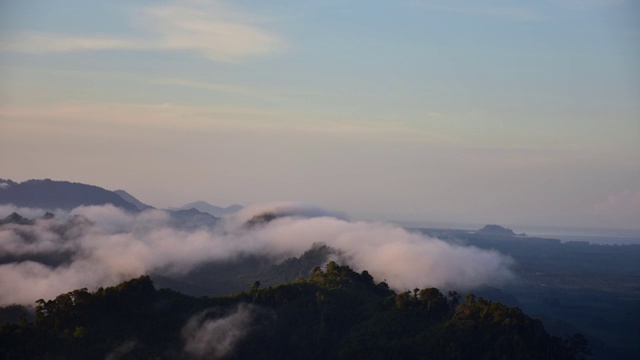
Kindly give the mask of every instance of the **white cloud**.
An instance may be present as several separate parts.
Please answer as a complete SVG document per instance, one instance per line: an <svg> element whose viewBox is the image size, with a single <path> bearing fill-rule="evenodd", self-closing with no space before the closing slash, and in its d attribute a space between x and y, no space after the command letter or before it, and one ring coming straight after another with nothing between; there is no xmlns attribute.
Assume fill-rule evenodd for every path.
<svg viewBox="0 0 640 360"><path fill-rule="evenodd" d="M156 6L147 8L140 11L144 18L139 23L159 36L158 47L163 49L195 51L211 59L222 61L232 61L249 56L260 56L282 51L285 47L282 40L253 23L253 19L234 12L223 6L218 2L214 2L207 6L180 5Z"/></svg>
<svg viewBox="0 0 640 360"><path fill-rule="evenodd" d="M156 5L144 8L129 8L135 22L142 31L141 35L124 37L110 36L83 36L42 32L9 33L0 38L0 52L32 53L37 54L103 50L158 51L185 51L195 53L215 61L232 62L240 61L246 58L263 56L281 52L286 48L284 41L278 36L266 30L261 26L262 20L243 14L216 1L211 3L201 2L175 2L169 5Z"/></svg>
<svg viewBox="0 0 640 360"><path fill-rule="evenodd" d="M263 255L275 259L300 255L318 242L339 250L347 263L358 271L367 270L379 281L386 279L393 288L401 290L430 286L464 289L487 283L499 284L513 277L510 271L511 259L496 252L453 245L415 233L411 233L392 224L349 221L331 212L313 207L285 203L248 208L228 219L226 223L211 231L200 229L189 231L176 229L169 226L166 214L158 210L149 210L137 215L128 214L112 206L95 206L76 208L71 214L87 216L91 222L77 218L67 223L63 217L38 221L33 225L6 224L0 227L0 256L17 257L28 255L48 256L62 253L70 255L64 264L50 265L32 261L9 262L0 265L0 283L8 285L0 288L0 306L13 303L29 304L40 298L52 298L61 293L84 287L108 286L143 274L156 273L168 276L187 273L200 264L231 259L241 254ZM268 222L247 226L245 220L266 212L284 215Z"/></svg>

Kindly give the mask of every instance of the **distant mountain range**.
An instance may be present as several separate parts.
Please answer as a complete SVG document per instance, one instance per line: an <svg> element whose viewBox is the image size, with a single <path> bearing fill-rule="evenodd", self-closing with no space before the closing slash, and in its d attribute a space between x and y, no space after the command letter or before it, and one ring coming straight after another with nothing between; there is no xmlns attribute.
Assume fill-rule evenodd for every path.
<svg viewBox="0 0 640 360"><path fill-rule="evenodd" d="M53 210L60 209L68 211L79 206L104 205L110 204L128 211L136 212L155 208L142 202L126 191L122 190L111 191L97 186L80 183L47 179L34 179L18 183L8 179L0 179L0 204L12 204L19 207L26 207ZM199 212L207 213L215 217L219 217L231 214L241 210L242 206L237 204L226 207L215 206L204 201L195 201L178 208L170 208L169 211L188 210L194 209Z"/></svg>
<svg viewBox="0 0 640 360"><path fill-rule="evenodd" d="M38 208L52 211L59 210L69 211L80 206L104 205L109 204L133 213L155 208L142 202L126 191L122 190L111 191L100 187L86 184L46 179L30 180L19 183L8 179L0 179L0 204L12 204L18 207ZM204 227L212 226L221 217L236 212L243 207L239 205L233 205L225 208L213 205L203 201L197 201L185 205L179 208L173 208L167 209L171 216L170 222L173 227L184 228Z"/></svg>
<svg viewBox="0 0 640 360"><path fill-rule="evenodd" d="M213 205L210 204L204 201L197 201L186 204L179 209L184 210L195 209L202 212L205 212L217 217L222 217L236 212L242 209L243 206L236 204L229 206L225 208Z"/></svg>
<svg viewBox="0 0 640 360"><path fill-rule="evenodd" d="M10 180L0 179L0 204L12 204L19 207L24 207L37 208L51 210L61 209L67 211L80 206L102 205L111 204L124 210L136 212L140 210L132 203L124 199L116 193L97 186L63 181L55 181L50 179L38 180L30 180L19 183Z"/></svg>

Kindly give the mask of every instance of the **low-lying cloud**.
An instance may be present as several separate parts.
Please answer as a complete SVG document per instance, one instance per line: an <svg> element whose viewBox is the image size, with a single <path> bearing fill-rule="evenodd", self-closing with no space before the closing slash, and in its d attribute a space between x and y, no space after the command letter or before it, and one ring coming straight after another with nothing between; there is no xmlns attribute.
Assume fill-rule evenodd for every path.
<svg viewBox="0 0 640 360"><path fill-rule="evenodd" d="M204 227L192 230L178 229L170 225L170 216L166 211L148 210L134 215L109 205L77 208L68 213L57 213L55 218L37 220L32 225L5 224L0 227L0 306L16 303L29 305L39 298L47 299L78 288L93 290L98 287L114 285L129 278L152 273L168 276L183 275L204 263L230 260L245 255L264 255L277 260L299 255L319 242L339 250L343 261L358 271L367 270L379 281L387 281L391 287L399 290L428 287L467 289L487 283L499 284L513 277L509 269L512 260L498 252L454 245L418 234L388 223L376 222L350 221L345 216L314 207L290 203L282 203L249 207L231 217L221 220L213 229ZM0 219L15 211L31 217L43 215L45 211L34 209L16 209L10 206L0 206Z"/></svg>
<svg viewBox="0 0 640 360"><path fill-rule="evenodd" d="M242 340L251 329L255 312L258 311L256 307L250 304L241 304L231 312L218 317L211 317L216 314L216 309L210 309L195 315L190 318L182 330L182 338L185 340L184 351L196 359L217 359L222 358L232 352L241 339Z"/></svg>

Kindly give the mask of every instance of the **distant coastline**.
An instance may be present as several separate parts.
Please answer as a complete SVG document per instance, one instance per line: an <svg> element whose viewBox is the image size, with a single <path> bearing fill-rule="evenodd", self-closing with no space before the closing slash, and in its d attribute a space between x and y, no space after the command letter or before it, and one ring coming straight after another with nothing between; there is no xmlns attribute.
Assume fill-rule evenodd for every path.
<svg viewBox="0 0 640 360"><path fill-rule="evenodd" d="M636 244L640 245L640 229L617 229L595 228L575 228L569 227L565 228L559 227L516 227L515 228L524 231L531 236L560 239L562 242L577 241L587 241L592 244L614 245L615 244L621 245Z"/></svg>
<svg viewBox="0 0 640 360"><path fill-rule="evenodd" d="M558 234L554 234L532 233L532 236L547 238L553 238L561 240L563 243L570 242L576 242L585 241L591 244L608 245L640 245L640 236L631 236L627 237L623 236L613 236L591 235L578 235Z"/></svg>
<svg viewBox="0 0 640 360"><path fill-rule="evenodd" d="M532 226L504 224L505 227L512 229L517 233L526 233L528 237L534 237L558 239L564 243L569 242L580 242L585 241L591 244L612 245L629 245L633 244L640 245L640 229L619 229L597 228L584 228L549 226ZM399 220L390 222L406 228L428 228L447 229L466 230L472 232L482 228L484 224L457 223L451 222L430 222L402 221Z"/></svg>

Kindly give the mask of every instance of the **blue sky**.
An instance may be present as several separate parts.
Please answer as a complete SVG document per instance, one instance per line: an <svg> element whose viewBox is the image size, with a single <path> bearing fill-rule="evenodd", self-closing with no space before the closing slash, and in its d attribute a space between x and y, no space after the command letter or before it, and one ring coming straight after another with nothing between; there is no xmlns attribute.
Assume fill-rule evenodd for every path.
<svg viewBox="0 0 640 360"><path fill-rule="evenodd" d="M435 221L640 228L640 45L640 6L636 1L556 0L531 3L507 1L233 1L64 1L4 1L0 7L0 177L22 180L47 177L95 184L111 189L123 188L155 207L175 206L199 199L222 205L282 200L301 201L348 212L356 217Z"/></svg>

